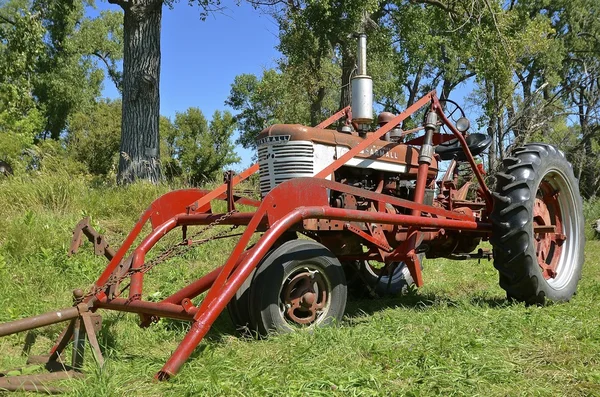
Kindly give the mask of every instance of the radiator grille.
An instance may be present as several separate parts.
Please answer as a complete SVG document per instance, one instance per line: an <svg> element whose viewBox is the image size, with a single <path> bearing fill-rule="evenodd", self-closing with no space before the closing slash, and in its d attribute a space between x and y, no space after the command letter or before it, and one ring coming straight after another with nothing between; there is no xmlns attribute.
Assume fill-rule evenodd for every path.
<svg viewBox="0 0 600 397"><path fill-rule="evenodd" d="M258 148L259 171L260 177L260 188L262 197L266 196L270 190L279 184L293 178L304 177L310 177L314 175L314 150L312 142L308 141L289 141L285 143L271 144L264 144Z"/></svg>

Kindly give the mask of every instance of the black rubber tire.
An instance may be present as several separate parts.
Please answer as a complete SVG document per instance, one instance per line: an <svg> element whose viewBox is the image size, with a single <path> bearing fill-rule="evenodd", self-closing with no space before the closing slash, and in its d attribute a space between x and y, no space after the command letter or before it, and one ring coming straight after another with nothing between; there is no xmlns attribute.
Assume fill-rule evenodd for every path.
<svg viewBox="0 0 600 397"><path fill-rule="evenodd" d="M252 329L264 337L270 333L286 333L301 329L327 326L341 321L345 310L347 295L345 274L339 261L330 250L317 242L306 240L294 240L286 242L268 254L259 265L251 285L249 308ZM281 295L284 281L298 269L305 266L316 269L325 277L328 287L329 303L326 311L313 324L301 326L297 324L293 324L286 319L280 309L282 304Z"/></svg>
<svg viewBox="0 0 600 397"><path fill-rule="evenodd" d="M407 293L409 288L415 284L413 278L404 262L399 262L391 277L384 275L381 278L374 272L366 261L358 261L355 263L345 263L344 268L348 282L348 292L355 298L362 298L372 296L369 292L369 288L379 296L394 295L399 295ZM421 269L423 269L423 261L425 257L424 253L418 254Z"/></svg>
<svg viewBox="0 0 600 397"><path fill-rule="evenodd" d="M236 330L242 335L250 335L250 317L249 306L250 286L255 274L256 270L253 271L240 287L228 304L227 307L230 318Z"/></svg>
<svg viewBox="0 0 600 397"><path fill-rule="evenodd" d="M231 320L236 330L243 336L251 336L251 320L249 304L250 300L250 287L255 274L256 274L256 269L254 269L235 294L227 305L228 312ZM292 232L285 232L278 240L270 250L273 250L286 241L298 239L296 233ZM254 244L247 248L250 250L254 245Z"/></svg>
<svg viewBox="0 0 600 397"><path fill-rule="evenodd" d="M584 260L584 250L585 240L582 204L577 181L570 165L563 153L551 145L536 143L516 148L511 155L503 160L502 169L497 175L497 184L494 194L494 207L490 217L492 224L492 236L490 241L493 245L494 265L499 272L499 284L507 293L508 298L531 304L543 304L546 299L554 301L568 301L575 293L579 281ZM558 191L558 201L563 220L563 233L567 236L557 260L556 276L546 280L538 263L535 235L533 229L534 221L533 216L536 197L542 181Z"/></svg>

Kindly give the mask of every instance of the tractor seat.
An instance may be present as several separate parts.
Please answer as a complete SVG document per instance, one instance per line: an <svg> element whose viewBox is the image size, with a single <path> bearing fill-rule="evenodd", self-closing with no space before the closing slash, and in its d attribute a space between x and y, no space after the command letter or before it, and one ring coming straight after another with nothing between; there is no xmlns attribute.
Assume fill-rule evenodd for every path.
<svg viewBox="0 0 600 397"><path fill-rule="evenodd" d="M435 148L435 152L439 155L442 160L449 160L466 161L466 157L457 138L451 140L440 144ZM466 136L466 142L473 156L479 155L491 145L491 137L481 133L474 133Z"/></svg>

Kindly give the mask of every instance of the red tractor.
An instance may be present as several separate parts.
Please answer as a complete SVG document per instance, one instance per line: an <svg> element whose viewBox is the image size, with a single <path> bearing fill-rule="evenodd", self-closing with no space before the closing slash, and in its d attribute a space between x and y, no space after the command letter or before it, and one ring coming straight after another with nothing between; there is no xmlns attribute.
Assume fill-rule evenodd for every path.
<svg viewBox="0 0 600 397"><path fill-rule="evenodd" d="M359 35L358 72L352 81L353 104L315 127L296 125L274 125L262 131L257 140L259 162L237 176L227 172L224 185L212 191L191 189L169 192L153 202L116 252L84 219L73 234L72 251L76 251L84 234L93 242L96 253L105 256L110 262L89 291L74 290L75 303L72 307L0 325L0 336L64 321L70 322L48 355L31 361L54 364L72 342L74 370L81 368L82 348L86 336L101 363L102 359L95 334L99 310L112 310L139 313L142 326L149 326L160 317L188 320L193 323L183 341L155 377L163 381L176 374L226 306L236 326L259 334L322 326L342 320L349 288L375 296L401 292L410 285L422 286L421 263L424 257L462 259L492 257L492 253L478 247L481 241L490 241L501 285L510 299L538 305L548 300L567 301L575 294L584 259L584 223L578 185L569 162L558 148L538 142L514 148L494 175L495 189L488 188L482 167L475 159L489 147L492 139L482 134L468 133L469 123L460 107L450 100L440 100L433 91L398 115L380 114L378 130L370 131L372 120L372 80L366 73L366 37ZM209 240L232 237L221 232L200 240L200 234L216 224L246 227L226 263L160 302L144 300L144 278L153 267L177 253ZM243 197L235 193L235 185L258 171L262 200ZM182 229L182 242L146 260L146 256L160 239L175 229ZM40 378L0 378L0 389L33 388ZM423 109L422 124L412 130L401 130L401 122ZM136 247L132 245L148 221L153 229ZM213 213L211 201L226 200L227 212ZM339 130L326 128L343 118L347 121ZM443 176L438 179L439 163L450 162ZM256 206L255 212L239 212L235 206ZM254 233L262 234L255 244L249 245ZM206 225L198 231L192 226Z"/></svg>

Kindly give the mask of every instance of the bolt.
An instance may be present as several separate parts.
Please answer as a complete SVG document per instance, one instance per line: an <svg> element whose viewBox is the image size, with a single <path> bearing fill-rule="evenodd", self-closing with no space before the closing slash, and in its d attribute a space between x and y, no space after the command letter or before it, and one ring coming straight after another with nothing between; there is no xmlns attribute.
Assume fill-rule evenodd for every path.
<svg viewBox="0 0 600 397"><path fill-rule="evenodd" d="M78 288L78 289L73 290L73 296L75 299L76 300L80 300L84 295L84 294L83 290Z"/></svg>

